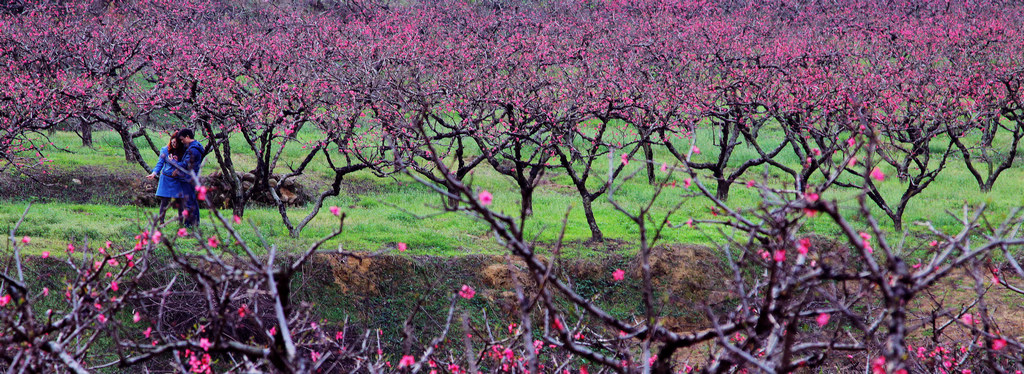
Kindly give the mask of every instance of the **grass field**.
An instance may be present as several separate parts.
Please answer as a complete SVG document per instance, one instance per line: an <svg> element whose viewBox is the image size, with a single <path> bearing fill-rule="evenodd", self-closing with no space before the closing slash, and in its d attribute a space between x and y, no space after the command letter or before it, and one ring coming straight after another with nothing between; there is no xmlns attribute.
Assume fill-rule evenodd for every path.
<svg viewBox="0 0 1024 374"><path fill-rule="evenodd" d="M324 206L340 206L348 215L344 234L326 247L370 251L392 247L398 242L408 243L409 254L451 256L473 253L493 254L502 252L483 225L459 214L447 214L420 219L415 215L428 216L439 211L440 197L403 174L381 180L368 173L357 173L345 178L350 192L328 199ZM100 199L83 205L51 199L35 203L17 235L28 235L34 239L30 252L40 252L47 248L63 248L70 241L126 242L139 232L156 209L106 203ZM528 233L543 243L552 243L557 237L563 217L569 209L566 256L599 256L612 250L622 253L634 250L637 229L603 197L594 203L595 216L609 242L597 245L585 243L590 235L577 194L568 177L559 172L548 172L549 183L538 188L535 198L534 216L527 222ZM1024 169L1016 167L1006 172L991 192L981 193L960 160L953 159L934 184L911 202L905 216L906 228L913 232L922 230L912 222L931 219L943 230L956 230L956 222L946 211L958 211L965 204L976 206L984 202L996 219L1006 215L1012 207L1024 205L1020 184L1024 177ZM57 132L48 138L54 144L44 152L52 171L73 174L85 168L100 168L124 175L143 177L146 173L141 167L124 161L119 138L112 131L95 132L95 147L84 149L75 133ZM323 209L298 238L289 238L276 208L252 207L244 215L271 241L286 249L302 248L335 228L338 220ZM483 163L473 174L474 186L493 192L496 210L518 212L518 194L512 182ZM648 199L653 190L642 173L623 185L615 197L627 207L635 208ZM689 199L671 219L672 223L690 219L711 219L710 202L705 199ZM7 232L24 210L28 200L4 198L0 211L0 226ZM670 243L708 244L708 235L686 227L667 231L663 238ZM735 207L754 207L763 200L756 190L736 185L728 202ZM318 159L304 176L306 184L324 183L328 175L326 165ZM681 200L682 187L673 188L659 200L658 211L662 214ZM710 134L697 133L697 142L704 151L696 160L710 160L714 157ZM835 227L820 218L811 219L805 230L827 235L836 231ZM881 187L888 198L896 200L904 187L896 178L887 178ZM852 192L834 189L823 194L822 198L838 200L853 210ZM297 160L305 154L299 141L286 147L283 160ZM253 164L251 158L240 152L234 156L239 170L248 170ZM755 154L741 146L732 160L739 163ZM138 144L151 165L157 159L141 139ZM300 207L288 210L294 221L312 209ZM672 163L669 153L656 151L656 161ZM204 167L204 173L218 171L212 155ZM764 168L749 171L750 179L760 180ZM247 239L256 239L255 231L248 227L242 232ZM316 134L303 131L299 140L311 140ZM791 155L782 162L794 164L800 161ZM32 181L20 180L26 188L35 188ZM629 168L640 168L641 162L631 162ZM284 161L277 171L287 171ZM883 223L890 222L881 214L878 218ZM204 215L205 226L212 222ZM770 170L770 177L779 176Z"/></svg>

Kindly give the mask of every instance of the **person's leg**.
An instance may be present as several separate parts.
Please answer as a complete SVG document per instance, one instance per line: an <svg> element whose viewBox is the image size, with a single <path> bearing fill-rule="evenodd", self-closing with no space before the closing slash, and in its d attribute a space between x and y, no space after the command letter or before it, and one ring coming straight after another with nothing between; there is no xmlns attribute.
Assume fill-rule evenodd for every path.
<svg viewBox="0 0 1024 374"><path fill-rule="evenodd" d="M187 211L187 217L184 218L185 226L190 227L197 225L199 220L199 207L196 193L193 188L189 188L190 184L183 189L185 210Z"/></svg>
<svg viewBox="0 0 1024 374"><path fill-rule="evenodd" d="M172 198L166 197L158 197L159 203L158 224L162 225L164 223L165 217L166 212L169 207Z"/></svg>
<svg viewBox="0 0 1024 374"><path fill-rule="evenodd" d="M183 198L179 196L174 199L172 203L177 212L177 217L174 219L180 224L184 224L184 219L183 215L184 207Z"/></svg>

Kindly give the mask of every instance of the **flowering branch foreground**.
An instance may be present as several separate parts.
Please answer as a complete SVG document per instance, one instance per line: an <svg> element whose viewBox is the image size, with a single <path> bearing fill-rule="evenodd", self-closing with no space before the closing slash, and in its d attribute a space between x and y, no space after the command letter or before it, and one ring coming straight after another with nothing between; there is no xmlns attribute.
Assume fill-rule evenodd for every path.
<svg viewBox="0 0 1024 374"><path fill-rule="evenodd" d="M794 191L757 186L766 203L746 210L729 206L707 188L695 169L684 166L665 168L664 179L679 171L690 176L693 188L685 197L710 200L721 213L718 220L674 224L650 212L662 194L680 190L660 187L647 204L633 212L619 206L614 198L620 183L608 190L608 200L637 226L637 271L618 270L608 276L617 281L633 275L642 279L635 294L641 307L633 316L617 317L593 298L582 297L571 279L558 268L559 244L549 258L540 257L515 218L489 209L495 196L459 181L436 156L432 165L448 177L441 185L409 173L458 206L452 209L489 225L496 239L506 247L518 308L517 317L508 325L459 301L474 298L476 291L469 285L450 292L451 305L434 328L406 325L402 347L386 346L380 331L351 325L325 326L304 300L295 300L290 288L305 264L324 242L342 234L345 215L337 210L339 228L301 253L281 256L273 244L262 242L259 251L241 238L231 221L209 206L214 228L166 235L154 224L137 236L135 247L70 243L64 256L49 256L47 265L69 270L66 289L40 289L25 279L23 251L32 238L16 236L21 221L9 232L10 253L0 286L0 366L11 372L66 371L84 373L108 367L174 368L185 372L428 372L432 373L567 372L792 372L803 368L880 373L939 372L1015 372L1024 367L1020 337L1003 330L1018 321L998 319L998 309L1015 307L1024 293L1024 273L1016 259L1024 240L1020 235L1024 212L1015 209L1001 224L987 221L983 207L962 211L960 232L946 233L932 229L928 238L903 237L893 244L871 214L865 192L858 196L859 222L866 222L867 231L857 231L836 203ZM662 231L672 229L702 230L726 259L732 308L717 311L706 306L706 328L676 331L662 324L666 306L653 283L649 259ZM801 226L809 219L828 219L840 229L846 249L833 253L819 251L817 240L801 236ZM964 300L945 300L941 279L960 276L971 291ZM354 262L376 255L339 251L337 255ZM924 261L913 265L906 260L911 251L923 252ZM1002 288L1016 294L1011 301L991 295Z"/></svg>
<svg viewBox="0 0 1024 374"><path fill-rule="evenodd" d="M9 372L89 372L118 367L203 372L691 372L790 372L802 370L890 373L1015 373L1024 368L1019 321L1004 309L1019 308L1024 272L1018 262L1024 213L1017 209L995 223L980 206L952 215L962 229L948 234L920 221L925 234L890 237L871 213L876 207L901 232L903 209L952 162L963 162L982 190L989 190L999 175L1014 166L1022 128L1020 5L853 1L819 4L744 6L731 2L559 2L511 8L499 2L384 5L354 2L315 11L293 4L137 0L108 3L22 2L0 8L0 156L19 170L46 162L46 129L75 130L88 145L93 129L112 129L122 137L126 159L149 169L134 141L164 128L200 128L226 180L231 220L207 202L214 226L165 234L154 224L141 229L131 249L112 243L72 242L63 255L22 256L32 240L11 229L0 284L0 367ZM295 236L339 189L343 176L362 169L381 177L403 173L427 185L444 201L443 210L477 217L506 248L518 307L515 321L500 321L466 304L477 292L470 284L450 292L450 306L433 327L405 325L402 345L390 346L380 330L357 324L327 325L291 289L311 257L326 241L341 234L345 216L335 207L339 229L301 253L279 254L272 242L246 243L235 230L248 202L264 192L279 209L284 225ZM573 182L594 240L603 239L590 205L603 196L637 227L635 267L610 273L612 281L637 280L635 315L611 313L597 297L586 298L558 263L560 243L543 259L522 229L532 210L532 194L546 172L562 172ZM712 243L730 277L726 310L705 306L705 327L682 330L664 324L670 306L652 280L650 258L664 230L699 230ZM334 179L303 219L289 217L281 187L315 161L328 163ZM473 169L485 163L513 180L521 193L518 214L508 215L489 208L500 197L469 185ZM651 212L669 192L713 206L716 219L675 222ZM641 171L656 188L649 201L634 210L617 204L616 193ZM841 232L839 250L830 252L802 226L810 219L829 221ZM67 275L65 288L49 290L25 276L31 260ZM756 208L729 205L729 190L744 183L764 198ZM305 152L288 174L270 183L287 145L299 143ZM257 156L250 181L235 166L233 145ZM841 205L821 196L832 187L856 191L857 198ZM901 181L898 199L880 192L880 184L892 175ZM714 150L702 152L693 139L700 132L712 134ZM745 172L763 164L774 178L751 179ZM675 164L654 165L654 151L672 154ZM354 262L377 255L339 251L335 255ZM731 159L741 147L757 154L741 163ZM950 279L969 290L950 297ZM299 140L303 127L311 127L316 140ZM645 167L630 174L632 159Z"/></svg>
<svg viewBox="0 0 1024 374"><path fill-rule="evenodd" d="M689 174L696 189L686 197L711 200L722 213L720 220L674 224L649 212L660 195L678 190L659 190L638 212L620 208L637 226L639 288L635 293L644 307L628 319L614 317L593 298L584 298L550 258L544 260L523 234L516 218L487 208L494 197L450 176L443 185L421 179L442 196L459 202L459 211L485 222L508 249L511 272L525 272L525 279L511 274L518 303L518 318L505 329L502 321L471 322L470 316L480 312L458 301L475 297L470 285L451 292L451 306L436 330L407 328L402 346L382 346L382 336L372 329L322 325L304 300L293 299L290 287L312 254L327 241L341 234L345 215L339 213L339 229L301 253L281 256L272 244L263 243L259 253L240 237L233 223L212 208L213 232L180 230L176 235L163 235L155 224L136 237L136 246L70 244L64 256L50 256L46 265L66 267L70 275L66 289L41 289L25 279L23 249L31 245L31 238L16 236L20 221L10 230L8 265L2 275L0 306L0 366L12 372L65 371L84 373L107 367L175 368L187 372L429 372L433 373L520 372L792 372L802 368L889 373L928 372L1014 372L1023 368L1021 340L1001 330L1017 321L997 320L993 309L1014 306L1024 295L1024 285L1011 283L1024 277L1016 258L1024 242L1019 233L1024 217L1019 209L998 225L985 219L984 208L963 211L963 231L951 234L933 231L930 239L902 238L894 246L871 215L863 193L858 199L861 217L870 230L858 233L837 204L790 191L761 188L766 204L752 209L736 209L719 200L690 167L666 169L665 179L677 171ZM707 328L678 332L661 324L665 310L651 279L649 256L661 233L666 230L699 230L710 234L730 271L731 309L707 310ZM813 240L798 236L806 219L828 219L840 227L849 250L822 254ZM971 290L969 299L945 301L939 282L948 277L962 277ZM924 262L910 264L904 259L911 250L925 251ZM989 295L999 288L1019 294L1011 301ZM374 256L340 251L338 255L354 260ZM619 282L628 276L622 270L608 276ZM688 349L696 349L698 355L677 355ZM203 254L186 255L189 245ZM615 203L616 184L607 195ZM434 167L447 171L437 158ZM1017 276L1003 276L1004 268Z"/></svg>

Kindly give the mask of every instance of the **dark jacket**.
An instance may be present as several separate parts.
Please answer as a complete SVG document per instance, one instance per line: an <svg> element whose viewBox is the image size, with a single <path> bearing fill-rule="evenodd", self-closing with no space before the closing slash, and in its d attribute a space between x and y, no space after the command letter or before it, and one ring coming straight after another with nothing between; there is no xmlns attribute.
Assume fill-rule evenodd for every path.
<svg viewBox="0 0 1024 374"><path fill-rule="evenodd" d="M185 151L181 161L177 164L183 169L176 170L175 172L176 178L184 182L191 183L195 183L191 179L191 175L187 174L190 172L197 176L200 174L200 168L205 152L204 148L200 142L194 139L189 145Z"/></svg>

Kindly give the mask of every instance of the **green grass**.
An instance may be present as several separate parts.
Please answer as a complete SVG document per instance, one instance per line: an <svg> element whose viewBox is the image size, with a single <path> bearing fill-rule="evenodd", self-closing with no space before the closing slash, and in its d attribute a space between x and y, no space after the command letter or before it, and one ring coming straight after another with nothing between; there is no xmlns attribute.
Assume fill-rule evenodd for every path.
<svg viewBox="0 0 1024 374"><path fill-rule="evenodd" d="M303 248L336 228L337 220L325 208L335 204L348 214L345 231L340 238L327 244L324 248L333 249L341 245L347 250L375 250L392 247L398 242L408 242L410 254L454 256L472 253L502 253L484 224L463 215L451 213L421 219L413 215L428 216L439 211L442 202L439 196L405 176L380 179L365 171L345 177L347 182L357 184L368 192L358 195L344 194L327 199L324 210L304 229L300 238L290 238L275 208L254 207L246 210L245 219L253 222L265 236L284 249ZM31 252L54 247L62 248L70 241L128 241L145 226L154 208L51 202L35 204L18 234L34 237ZM964 203L975 207L984 201L998 219L1013 207L1024 205L1024 201L1016 182L1024 178L1024 170L1019 167L1006 171L991 192L981 193L960 160L952 159L949 166L929 189L912 200L905 215L906 228L920 233L913 221L932 220L943 230L957 230L956 221L944 211L958 211ZM575 256L600 256L608 251L605 246L585 244L590 234L578 196L568 177L554 170L548 174L552 184L539 187L535 196L534 216L527 221L527 233L543 243L551 243L557 238L564 214L570 209L565 238L570 242L564 253ZM83 148L76 134L58 131L47 139L54 144L44 152L54 166L67 172L88 166L146 174L141 167L126 162L120 147L120 138L109 130L94 133L94 148ZM510 180L484 164L474 171L472 178L475 188L490 190L494 195L494 209L512 214L518 213L518 193ZM594 213L605 237L634 243L637 237L637 228L602 197L594 203ZM616 194L617 200L634 211L650 197L654 188L646 184L646 176L642 172L621 187ZM679 224L689 218L712 219L709 200L688 199L670 220ZM753 207L764 201L757 191L738 183L732 191L728 204L737 207ZM695 230L684 228L667 230L664 234L665 242L707 244L709 239ZM305 130L299 133L299 142L292 142L286 148L281 160L297 160L306 154L302 144L319 136L315 130ZM0 206L0 223L7 230L25 209L26 202L10 201ZM661 196L655 211L662 215L683 199L680 186ZM695 136L704 152L696 157L696 161L710 161L715 157L710 133L698 132ZM247 170L254 165L241 140L233 139L237 170ZM320 158L312 163L306 175L307 181L324 181L330 175L326 163ZM821 195L823 199L838 200L850 211L856 208L851 198L856 192L833 189ZM805 230L827 235L838 231L826 218L810 219ZM887 199L896 200L904 187L896 178L889 177L880 186ZM754 150L739 146L732 160L737 164L755 156ZM145 140L139 139L137 143L151 166L157 160ZM288 209L294 223L309 213L311 206ZM656 163L674 163L667 151L655 149ZM761 180L764 167L751 169L743 179ZM206 174L219 170L212 153L203 169ZM779 157L785 164L797 164L796 155L784 153ZM771 184L787 178L776 171L769 170ZM248 227L243 230L244 238L255 242L255 232ZM598 170L606 170L607 160L595 162ZM212 230L211 220L204 215L206 230ZM288 162L282 162L277 171L286 172ZM642 163L633 161L628 168L640 168ZM620 247L626 251L634 250L633 244ZM889 220L880 214L879 221L887 225ZM163 141L164 135L157 135L153 141ZM681 186L682 175L673 176Z"/></svg>

